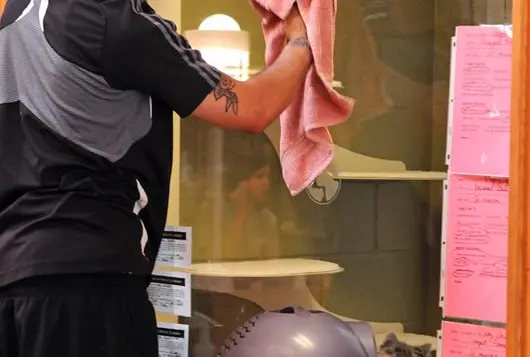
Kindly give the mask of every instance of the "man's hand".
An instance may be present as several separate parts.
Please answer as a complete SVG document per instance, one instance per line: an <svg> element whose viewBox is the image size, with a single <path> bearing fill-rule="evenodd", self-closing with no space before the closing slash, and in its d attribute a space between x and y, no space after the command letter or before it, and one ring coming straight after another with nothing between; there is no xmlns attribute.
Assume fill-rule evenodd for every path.
<svg viewBox="0 0 530 357"><path fill-rule="evenodd" d="M306 26L302 18L298 9L297 5L295 4L292 9L288 16L285 20L283 24L283 30L288 41L295 39L303 38L307 38L307 31Z"/></svg>

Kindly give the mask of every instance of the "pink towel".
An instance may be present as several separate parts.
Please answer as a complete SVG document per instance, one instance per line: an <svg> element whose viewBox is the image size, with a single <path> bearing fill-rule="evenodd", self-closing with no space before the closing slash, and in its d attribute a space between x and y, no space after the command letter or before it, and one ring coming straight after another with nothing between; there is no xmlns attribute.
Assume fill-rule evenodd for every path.
<svg viewBox="0 0 530 357"><path fill-rule="evenodd" d="M284 179L291 194L296 195L310 185L331 163L333 156L333 143L328 127L346 122L353 111L354 100L341 95L334 90L332 84L334 73L333 58L335 34L336 0L249 0L262 17L262 24L266 42L266 62L269 66L276 60L283 50L285 42L281 20L288 16L296 1L301 15L307 25L308 37L312 47L314 62L307 77L301 94L280 116L281 129L280 150L280 157Z"/></svg>

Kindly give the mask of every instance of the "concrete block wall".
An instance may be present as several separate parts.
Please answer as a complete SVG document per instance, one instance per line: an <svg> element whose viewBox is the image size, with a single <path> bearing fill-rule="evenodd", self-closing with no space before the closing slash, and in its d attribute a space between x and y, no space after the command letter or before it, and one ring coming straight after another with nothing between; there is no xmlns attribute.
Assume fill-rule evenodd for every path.
<svg viewBox="0 0 530 357"><path fill-rule="evenodd" d="M387 322L401 322L408 331L421 333L425 331L427 309L435 309L436 301L428 298L437 294L430 291L437 288L438 283L428 276L433 267L429 264L432 247L428 248L429 212L420 191L430 184L415 184L407 182L383 182L343 181L342 190L337 200L328 206L317 206L304 197L298 198L296 206L304 224L314 225L312 239L306 236L304 244L283 239L283 253L287 256L311 256L340 264L346 271L335 276L327 301L323 302L328 309L341 315L363 320Z"/></svg>

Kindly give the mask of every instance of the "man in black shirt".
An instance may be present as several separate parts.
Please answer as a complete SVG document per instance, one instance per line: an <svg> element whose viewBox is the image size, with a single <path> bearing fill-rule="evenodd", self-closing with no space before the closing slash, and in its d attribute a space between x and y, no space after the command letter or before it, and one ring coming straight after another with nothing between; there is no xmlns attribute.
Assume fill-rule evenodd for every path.
<svg viewBox="0 0 530 357"><path fill-rule="evenodd" d="M174 24L158 16L145 0L8 0L0 21L0 357L154 357L158 355L155 316L144 288L157 254L166 219L172 158L172 111L183 117L193 115L223 128L258 133L269 125L293 99L303 82L312 60L304 26L296 7L283 24L288 43L276 64L246 82L238 82L207 64L176 30Z"/></svg>

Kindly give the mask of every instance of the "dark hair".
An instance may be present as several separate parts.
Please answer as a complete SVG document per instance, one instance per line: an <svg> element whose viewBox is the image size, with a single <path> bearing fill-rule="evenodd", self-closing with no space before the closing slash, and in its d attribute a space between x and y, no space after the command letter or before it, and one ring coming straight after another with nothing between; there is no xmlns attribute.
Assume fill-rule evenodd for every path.
<svg viewBox="0 0 530 357"><path fill-rule="evenodd" d="M241 182L250 178L259 170L271 164L271 158L265 153L261 151L246 153L238 153L231 158L230 160L225 162L224 175L224 186L227 193L231 192L238 187Z"/></svg>
<svg viewBox="0 0 530 357"><path fill-rule="evenodd" d="M225 193L230 193L237 188L241 182L252 177L257 171L269 165L273 172L281 172L278 158L275 149L266 134L262 133L257 135L253 135L235 132L224 132L223 175L223 185Z"/></svg>

